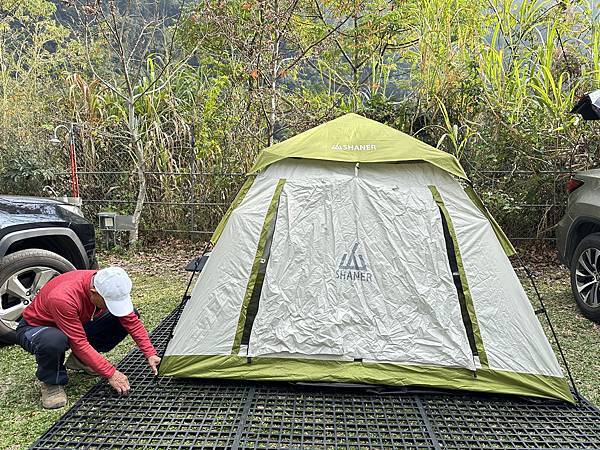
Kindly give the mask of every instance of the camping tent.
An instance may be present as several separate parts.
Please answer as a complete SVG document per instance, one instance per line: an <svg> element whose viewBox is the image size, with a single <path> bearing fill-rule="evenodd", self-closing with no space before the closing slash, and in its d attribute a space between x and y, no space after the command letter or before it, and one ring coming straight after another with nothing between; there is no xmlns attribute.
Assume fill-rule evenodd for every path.
<svg viewBox="0 0 600 450"><path fill-rule="evenodd" d="M159 371L165 376L413 385L528 395L573 400L559 364L509 260L514 249L468 185L464 171L455 157L396 130L355 114L348 114L263 150L238 195L212 237L214 247L175 328Z"/></svg>

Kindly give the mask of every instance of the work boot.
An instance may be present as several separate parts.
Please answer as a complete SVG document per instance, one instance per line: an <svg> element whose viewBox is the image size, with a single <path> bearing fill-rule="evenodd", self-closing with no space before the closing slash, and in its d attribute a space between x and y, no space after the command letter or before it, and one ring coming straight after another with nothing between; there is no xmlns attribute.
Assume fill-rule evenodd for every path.
<svg viewBox="0 0 600 450"><path fill-rule="evenodd" d="M72 352L68 357L65 362L65 367L72 370L77 371L82 371L89 375L95 376L98 374L88 366L84 365Z"/></svg>
<svg viewBox="0 0 600 450"><path fill-rule="evenodd" d="M42 406L46 409L56 409L64 407L67 403L67 396L63 386L59 385L53 385L38 381L38 385L40 386L41 394L41 398Z"/></svg>

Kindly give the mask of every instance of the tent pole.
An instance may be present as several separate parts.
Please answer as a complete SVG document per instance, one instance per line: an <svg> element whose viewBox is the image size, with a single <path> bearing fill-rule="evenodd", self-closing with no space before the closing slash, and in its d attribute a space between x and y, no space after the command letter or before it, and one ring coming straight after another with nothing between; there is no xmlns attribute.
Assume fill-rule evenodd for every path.
<svg viewBox="0 0 600 450"><path fill-rule="evenodd" d="M524 263L519 253L515 252L520 265L525 271L530 281L535 292L541 307L541 311L535 311L535 313L543 312L544 316L545 316L549 326L554 340L563 362L578 402L582 399L581 398L566 358L559 341L553 325L548 313L547 309L539 292L533 276L528 267Z"/></svg>

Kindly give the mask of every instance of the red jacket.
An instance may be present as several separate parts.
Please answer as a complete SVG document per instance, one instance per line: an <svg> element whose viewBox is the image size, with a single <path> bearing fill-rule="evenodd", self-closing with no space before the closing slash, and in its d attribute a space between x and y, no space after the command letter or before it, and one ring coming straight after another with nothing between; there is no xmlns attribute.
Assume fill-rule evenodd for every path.
<svg viewBox="0 0 600 450"><path fill-rule="evenodd" d="M70 347L79 360L102 376L107 378L113 375L116 369L89 344L83 327L87 322L104 313L107 309L99 309L90 301L91 280L96 271L92 270L76 270L59 275L50 281L39 291L31 305L24 310L23 317L30 326L55 326L65 333L69 340ZM124 328L132 337L147 359L157 353L151 343L146 330L134 312L118 319Z"/></svg>

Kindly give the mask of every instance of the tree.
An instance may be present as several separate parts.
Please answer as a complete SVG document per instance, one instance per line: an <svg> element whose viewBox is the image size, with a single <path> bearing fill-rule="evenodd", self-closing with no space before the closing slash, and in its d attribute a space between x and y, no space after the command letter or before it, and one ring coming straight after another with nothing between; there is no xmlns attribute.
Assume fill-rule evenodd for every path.
<svg viewBox="0 0 600 450"><path fill-rule="evenodd" d="M0 5L0 173L5 177L11 177L9 173L14 173L13 180L3 188L15 192L40 195L43 187L59 177L60 172L65 170L67 158L61 153L49 148L49 139L54 125L63 119L62 85L59 80L65 71L80 67L80 47L70 34L68 29L57 22L54 16L57 7L48 0L2 0ZM29 181L18 188L14 185L16 179Z"/></svg>
<svg viewBox="0 0 600 450"><path fill-rule="evenodd" d="M310 124L306 119L307 110L295 100L303 98L300 74L309 59L315 57L322 43L337 31L348 21L349 17L341 18L315 30L309 35L302 36L301 31L307 22L303 14L310 1L304 0L234 0L226 2L215 0L204 0L189 14L186 42L200 43L198 57L201 64L213 67L217 73L226 75L246 86L246 109L249 113L247 134L252 136L256 129L264 130L257 138L262 139L265 145L272 145L276 138L282 135L287 127L298 128L297 124L301 121L300 129Z"/></svg>
<svg viewBox="0 0 600 450"><path fill-rule="evenodd" d="M114 118L122 125L123 134L120 139L127 144L138 178L138 192L133 216L134 228L130 235L130 244L138 241L140 220L146 197L146 160L148 147L157 144L150 138L150 124L143 121L149 117L139 113L140 104L145 100L160 93L181 70L195 50L195 46L185 52L176 43L178 36L183 2L172 15L159 3L148 3L141 0L109 0L105 2L77 0L73 5L76 27L74 31L82 33L88 65L95 79L113 96L113 100L124 107L116 105ZM101 53L104 58L96 58Z"/></svg>
<svg viewBox="0 0 600 450"><path fill-rule="evenodd" d="M336 23L343 23L325 40L318 59L308 61L310 66L327 87L329 95L336 96L341 94L346 108L356 112L370 99L377 96L396 96L398 87L397 80L401 76L402 51L414 44L417 38L410 26L415 11L414 2L397 2L386 0L363 1L328 0L311 2L306 6L305 15L310 22L310 26L303 26L301 32L304 39L312 39L313 33L322 33Z"/></svg>

